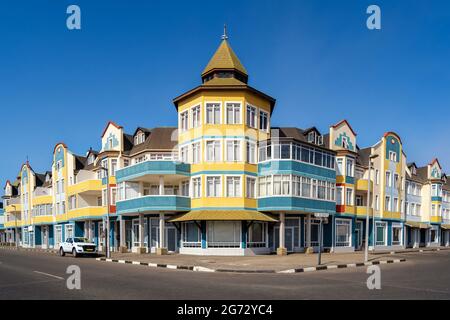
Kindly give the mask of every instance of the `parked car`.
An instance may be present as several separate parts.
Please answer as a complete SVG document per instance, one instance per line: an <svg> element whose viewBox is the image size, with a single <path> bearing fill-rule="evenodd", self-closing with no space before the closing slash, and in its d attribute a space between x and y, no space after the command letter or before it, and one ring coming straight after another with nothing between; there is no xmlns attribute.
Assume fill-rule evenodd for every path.
<svg viewBox="0 0 450 320"><path fill-rule="evenodd" d="M93 255L97 255L97 248L95 243L90 242L87 238L79 237L72 238L67 238L66 241L60 244L59 252L60 256L64 256L67 253L71 253L74 257L78 257L80 255L86 254Z"/></svg>

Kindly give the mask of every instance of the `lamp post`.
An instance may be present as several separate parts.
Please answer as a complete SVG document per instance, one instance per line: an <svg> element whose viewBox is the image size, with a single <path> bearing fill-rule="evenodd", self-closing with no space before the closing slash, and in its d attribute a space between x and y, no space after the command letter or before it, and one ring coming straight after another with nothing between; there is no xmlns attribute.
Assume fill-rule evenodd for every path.
<svg viewBox="0 0 450 320"><path fill-rule="evenodd" d="M104 228L105 232L105 245L106 257L110 259L110 245L109 241L110 227L110 194L109 173L109 169L105 167L101 166L101 170L103 170L106 174L107 195L106 196L107 215L106 224L106 228Z"/></svg>
<svg viewBox="0 0 450 320"><path fill-rule="evenodd" d="M320 222L319 227L319 236L318 234L319 240L318 261L318 265L321 265L321 254L323 243L322 245L323 239L323 221L326 219L328 219L329 215L328 213L316 213L315 212L314 217L319 219Z"/></svg>
<svg viewBox="0 0 450 320"><path fill-rule="evenodd" d="M17 236L18 238L17 223L17 218L14 213L14 215L15 227L15 244L17 249L18 247L18 243ZM14 212L17 210L17 209L16 205L10 205L14 208Z"/></svg>
<svg viewBox="0 0 450 320"><path fill-rule="evenodd" d="M379 156L377 155L372 155L372 153L369 157L369 163L368 168L369 166L368 177L368 185L367 200L367 204L366 209L367 207L366 218L366 223L365 244L365 248L364 261L368 263L369 234L369 223L370 225L369 219L371 204L370 200L371 188L371 178L372 164L372 160ZM374 219L374 213L373 211L373 221Z"/></svg>

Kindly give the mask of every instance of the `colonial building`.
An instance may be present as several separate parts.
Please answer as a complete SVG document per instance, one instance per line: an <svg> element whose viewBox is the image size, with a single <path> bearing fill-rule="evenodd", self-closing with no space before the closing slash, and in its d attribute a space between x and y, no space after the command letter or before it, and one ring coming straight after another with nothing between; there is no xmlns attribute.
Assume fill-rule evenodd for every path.
<svg viewBox="0 0 450 320"><path fill-rule="evenodd" d="M57 248L65 238L79 235L90 239L103 251L108 228L110 249L114 251L165 254L169 252L198 255L246 255L317 251L322 241L324 249L333 252L362 250L367 232L371 250L388 250L408 247L449 245L450 209L450 185L437 159L424 167L408 164L400 136L393 132L387 132L372 146L360 148L357 143L357 134L345 119L321 132L318 128L272 127L272 117L276 103L275 99L250 85L248 73L224 36L220 45L201 74L201 84L173 99L178 121L177 127L136 128L132 134L127 134L122 126L109 121L101 134L99 151L90 149L82 156L72 153L66 144L60 142L54 146L49 172L35 173L28 162L21 166L17 178L5 183L5 241L28 247ZM319 219L325 217L322 232Z"/></svg>

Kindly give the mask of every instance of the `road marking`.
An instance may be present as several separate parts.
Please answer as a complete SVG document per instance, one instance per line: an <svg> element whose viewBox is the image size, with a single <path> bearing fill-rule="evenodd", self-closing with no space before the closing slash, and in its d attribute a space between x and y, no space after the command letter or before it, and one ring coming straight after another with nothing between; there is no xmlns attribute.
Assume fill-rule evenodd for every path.
<svg viewBox="0 0 450 320"><path fill-rule="evenodd" d="M34 271L32 272L40 274L55 278L60 280L64 280L64 278L50 274L38 271Z"/></svg>

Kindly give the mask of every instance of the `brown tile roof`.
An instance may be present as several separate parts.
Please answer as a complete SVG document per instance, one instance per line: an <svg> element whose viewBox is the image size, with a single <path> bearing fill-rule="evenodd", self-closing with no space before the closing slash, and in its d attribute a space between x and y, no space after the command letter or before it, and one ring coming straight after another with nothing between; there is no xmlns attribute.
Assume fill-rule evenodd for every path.
<svg viewBox="0 0 450 320"><path fill-rule="evenodd" d="M144 142L134 146L130 149L129 155L132 156L141 152L154 150L155 151L170 151L178 144L176 132L177 128L175 127L156 127L158 128L149 129L149 134Z"/></svg>

